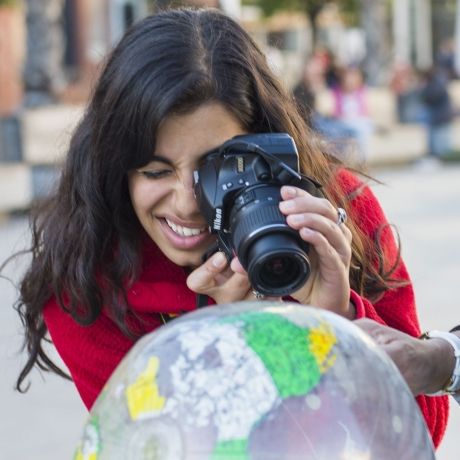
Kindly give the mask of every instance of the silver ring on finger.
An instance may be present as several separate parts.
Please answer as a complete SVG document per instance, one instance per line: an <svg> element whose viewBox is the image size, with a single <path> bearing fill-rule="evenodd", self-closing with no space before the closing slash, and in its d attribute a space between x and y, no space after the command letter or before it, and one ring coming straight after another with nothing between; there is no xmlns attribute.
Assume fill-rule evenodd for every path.
<svg viewBox="0 0 460 460"><path fill-rule="evenodd" d="M337 210L338 217L336 222L339 226L343 224L347 221L347 214L344 208L338 207Z"/></svg>
<svg viewBox="0 0 460 460"><path fill-rule="evenodd" d="M263 294L254 289L252 289L252 293L258 301L259 300L264 300L266 296Z"/></svg>

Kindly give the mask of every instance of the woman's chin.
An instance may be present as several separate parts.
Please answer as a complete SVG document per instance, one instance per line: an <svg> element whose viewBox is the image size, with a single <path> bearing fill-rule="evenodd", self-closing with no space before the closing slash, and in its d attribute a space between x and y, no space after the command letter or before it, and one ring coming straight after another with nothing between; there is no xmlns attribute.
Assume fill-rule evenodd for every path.
<svg viewBox="0 0 460 460"><path fill-rule="evenodd" d="M205 253L205 249L200 251L195 251L192 253L177 253L176 251L170 252L166 252L165 254L168 259L175 264L179 266L193 270L203 264L203 257Z"/></svg>

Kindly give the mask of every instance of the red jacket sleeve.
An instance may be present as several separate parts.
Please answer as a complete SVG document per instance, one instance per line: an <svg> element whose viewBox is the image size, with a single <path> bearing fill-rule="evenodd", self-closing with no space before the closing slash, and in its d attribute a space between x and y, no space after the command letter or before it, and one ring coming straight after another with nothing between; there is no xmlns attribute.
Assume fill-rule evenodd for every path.
<svg viewBox="0 0 460 460"><path fill-rule="evenodd" d="M102 313L94 323L89 326L82 326L73 320L71 316L61 309L53 297L47 303L44 310L44 318L53 342L70 373L81 397L87 408L91 408L106 382L121 360L127 353L135 342L126 337L117 326L106 314Z"/></svg>
<svg viewBox="0 0 460 460"><path fill-rule="evenodd" d="M406 285L388 290L376 301L372 302L368 299L359 296L355 292L351 292L351 300L356 308L357 318L366 317L399 330L416 337L421 333L416 311L415 298L412 283L404 262L400 259L391 278L401 281L407 281ZM379 233L379 240L385 256L385 269L389 269L397 262L399 250L392 230L378 201L370 189L352 176L345 175L344 187L351 198L351 206L350 211L355 222L357 222L363 232L374 240ZM438 397L418 396L417 401L424 417L436 448L439 444L446 429L448 417L448 397Z"/></svg>

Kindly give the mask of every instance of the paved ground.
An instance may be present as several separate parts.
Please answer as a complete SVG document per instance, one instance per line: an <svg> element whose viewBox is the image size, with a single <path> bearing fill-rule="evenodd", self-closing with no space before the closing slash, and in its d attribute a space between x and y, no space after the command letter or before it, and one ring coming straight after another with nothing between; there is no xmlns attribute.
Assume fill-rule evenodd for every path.
<svg viewBox="0 0 460 460"><path fill-rule="evenodd" d="M440 168L420 168L408 167L398 170L376 171L375 175L385 182L386 186L376 186L375 191L380 198L390 220L398 225L403 245L403 255L412 275L416 289L422 327L446 329L460 322L458 295L457 287L460 279L460 209L458 201L460 196L460 165ZM11 308L14 298L14 290L8 282L0 279L0 296L2 303L0 310L0 357L3 373L0 383L0 405L4 417L0 425L0 458L14 460L62 460L71 458L86 415L72 384L47 374L44 379L37 373L33 374L31 390L24 396L13 391L14 381L23 358L18 352L21 339L19 322ZM26 222L22 217L0 222L0 260L4 260L7 255L19 248L26 237ZM460 429L460 408L452 404L452 415L444 442L438 452L437 460L454 460L459 457L458 436ZM9 270L9 275L17 278L22 264L13 264Z"/></svg>
<svg viewBox="0 0 460 460"><path fill-rule="evenodd" d="M397 225L402 242L402 253L411 274L415 287L420 320L423 329L438 329L447 330L460 323L460 305L458 291L460 276L460 208L459 204L460 194L460 165L439 168L428 167L418 168L411 167L395 171L390 170L377 172L375 176L385 182L386 186L377 186L373 189L379 197L390 221ZM460 456L458 438L460 431L460 408L452 398L450 419L447 434L437 454L437 460L457 460Z"/></svg>

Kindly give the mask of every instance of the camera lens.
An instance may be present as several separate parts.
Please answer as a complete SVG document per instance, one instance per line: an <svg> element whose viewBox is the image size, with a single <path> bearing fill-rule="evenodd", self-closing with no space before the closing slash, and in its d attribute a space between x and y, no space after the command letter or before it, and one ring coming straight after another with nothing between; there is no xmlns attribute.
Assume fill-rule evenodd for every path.
<svg viewBox="0 0 460 460"><path fill-rule="evenodd" d="M304 250L300 247L296 237L292 234L278 232L274 234L266 234L252 244L248 254L249 265L247 269L249 278L254 289L263 294L273 296L282 296L291 294L302 287L308 278L310 271L308 258Z"/></svg>
<svg viewBox="0 0 460 460"><path fill-rule="evenodd" d="M295 280L299 272L299 268L289 256L280 256L277 254L265 262L261 268L259 276L262 282L267 285L276 287L280 284L290 283Z"/></svg>
<svg viewBox="0 0 460 460"><path fill-rule="evenodd" d="M263 294L271 296L283 296L291 294L304 285L310 273L310 267L307 253L308 245L301 240L297 232L287 225L286 220L279 210L280 194L279 186L272 184L259 184L253 187L249 187L239 196L235 199L230 219L233 246L240 261L247 272L253 288Z"/></svg>

